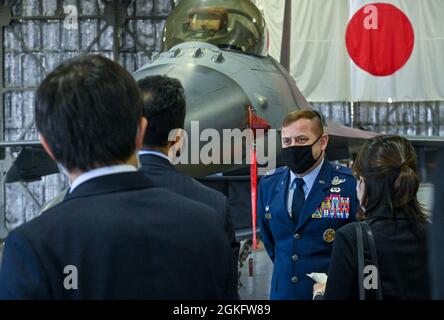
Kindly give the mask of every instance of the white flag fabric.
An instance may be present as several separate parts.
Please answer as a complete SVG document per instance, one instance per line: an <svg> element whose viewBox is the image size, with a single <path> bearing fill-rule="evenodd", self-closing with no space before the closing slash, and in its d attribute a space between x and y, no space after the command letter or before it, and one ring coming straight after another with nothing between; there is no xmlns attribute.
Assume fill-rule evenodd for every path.
<svg viewBox="0 0 444 320"><path fill-rule="evenodd" d="M308 100L314 102L349 101L395 102L400 101L437 101L444 100L444 69L441 65L444 61L444 0L292 0L292 16L290 73L295 79L299 88ZM279 60L280 56L285 0L264 1L257 0L264 13L270 34L270 55Z"/></svg>
<svg viewBox="0 0 444 320"><path fill-rule="evenodd" d="M269 55L276 59L278 61L280 60L281 48L284 14L285 0L252 0L263 13L266 21L269 34Z"/></svg>

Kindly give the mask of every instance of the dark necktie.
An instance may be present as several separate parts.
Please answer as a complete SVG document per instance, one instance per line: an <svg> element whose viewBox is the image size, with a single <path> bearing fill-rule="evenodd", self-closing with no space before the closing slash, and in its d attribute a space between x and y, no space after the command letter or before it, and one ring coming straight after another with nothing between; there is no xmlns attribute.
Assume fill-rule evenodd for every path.
<svg viewBox="0 0 444 320"><path fill-rule="evenodd" d="M294 190L292 202L292 216L293 220L297 225L298 219L304 206L305 200L305 196L303 188L304 184L304 180L300 178L295 178L296 183L296 187Z"/></svg>

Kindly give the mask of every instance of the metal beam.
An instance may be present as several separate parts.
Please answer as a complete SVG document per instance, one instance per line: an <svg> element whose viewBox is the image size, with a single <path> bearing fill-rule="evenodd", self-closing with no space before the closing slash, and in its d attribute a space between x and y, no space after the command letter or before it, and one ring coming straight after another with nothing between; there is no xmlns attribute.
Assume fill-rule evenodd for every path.
<svg viewBox="0 0 444 320"><path fill-rule="evenodd" d="M284 18L283 27L281 50L280 62L283 67L288 71L290 70L290 66L291 44L291 32L292 0L285 0Z"/></svg>
<svg viewBox="0 0 444 320"><path fill-rule="evenodd" d="M113 53L113 59L114 61L119 63L120 61L120 44L121 30L119 18L119 10L120 6L119 4L120 0L113 0Z"/></svg>
<svg viewBox="0 0 444 320"><path fill-rule="evenodd" d="M36 140L31 140L29 141L9 141L5 142L5 141L0 142L0 149L3 149L13 147L18 147L22 148L24 147L41 146L41 145L40 141Z"/></svg>
<svg viewBox="0 0 444 320"><path fill-rule="evenodd" d="M0 240L2 241L8 236L8 231L6 225L6 203L5 180L6 174L5 167L7 163L6 154L3 148L0 152L1 157L0 164L1 169L0 176ZM0 59L1 63L0 68L0 86L2 89L0 93L0 141L4 141L4 94L3 90L4 86L4 69L5 65L4 54L4 27L2 27L0 34Z"/></svg>

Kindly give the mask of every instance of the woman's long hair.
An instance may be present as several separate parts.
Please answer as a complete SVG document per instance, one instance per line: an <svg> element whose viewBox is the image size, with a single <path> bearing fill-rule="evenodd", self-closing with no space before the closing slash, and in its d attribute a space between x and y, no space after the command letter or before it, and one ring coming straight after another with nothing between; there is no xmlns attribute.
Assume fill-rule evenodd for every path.
<svg viewBox="0 0 444 320"><path fill-rule="evenodd" d="M420 183L417 172L417 160L415 150L408 140L399 136L380 136L369 140L361 149L357 157L353 166L353 172L357 179L363 179L365 184L362 204L366 210L357 216L362 219L368 218L375 209L383 207L388 209L389 213L395 216L397 212L404 212L409 219L415 220L417 225L424 226L427 220L427 217L422 206L417 199L417 194Z"/></svg>

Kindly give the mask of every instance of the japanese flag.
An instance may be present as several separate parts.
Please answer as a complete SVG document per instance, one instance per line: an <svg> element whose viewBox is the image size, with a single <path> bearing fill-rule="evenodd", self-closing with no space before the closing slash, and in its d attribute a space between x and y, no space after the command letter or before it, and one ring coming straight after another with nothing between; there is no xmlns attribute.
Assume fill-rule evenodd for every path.
<svg viewBox="0 0 444 320"><path fill-rule="evenodd" d="M431 101L444 100L444 7L443 0L304 0L292 0L292 9L290 55L290 72L308 101L376 101L380 102L395 101ZM263 9L270 33L270 55L279 60L280 54L285 0L263 1L259 4Z"/></svg>

